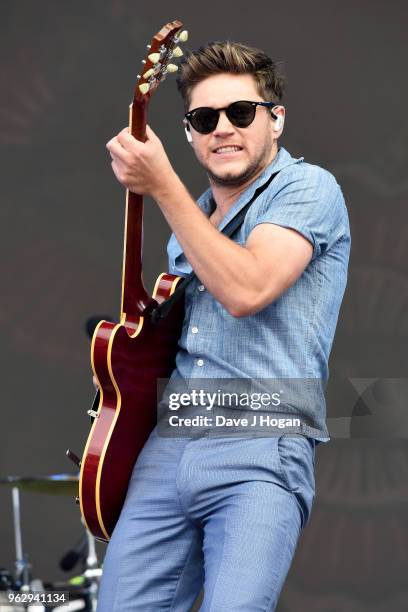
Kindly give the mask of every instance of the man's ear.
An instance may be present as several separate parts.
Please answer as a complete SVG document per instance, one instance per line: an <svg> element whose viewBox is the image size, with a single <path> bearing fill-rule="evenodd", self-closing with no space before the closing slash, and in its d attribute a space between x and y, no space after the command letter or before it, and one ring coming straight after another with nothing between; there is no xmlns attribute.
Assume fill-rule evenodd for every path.
<svg viewBox="0 0 408 612"><path fill-rule="evenodd" d="M274 106L270 112L271 116L275 123L274 122L273 130L276 132L280 131L283 128L285 119L285 114L276 114L275 109L279 108L278 106ZM283 110L285 110L283 106Z"/></svg>

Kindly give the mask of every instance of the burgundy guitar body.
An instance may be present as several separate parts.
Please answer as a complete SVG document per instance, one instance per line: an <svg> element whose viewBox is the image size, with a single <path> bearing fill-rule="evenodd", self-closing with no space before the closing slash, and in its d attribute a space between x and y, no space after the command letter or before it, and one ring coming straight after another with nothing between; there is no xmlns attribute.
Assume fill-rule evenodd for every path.
<svg viewBox="0 0 408 612"><path fill-rule="evenodd" d="M99 539L108 540L122 508L133 466L144 444L155 425L157 401L156 380L169 376L173 367L183 313L182 304L177 304L167 318L154 325L140 314L139 321L125 320L117 325L102 320L95 331L91 347L93 368L101 389L98 415L94 420L81 465L80 488L81 511L91 532ZM164 274L159 282L156 297L158 303L169 296L179 279Z"/></svg>
<svg viewBox="0 0 408 612"><path fill-rule="evenodd" d="M175 304L166 318L153 323L150 316L152 309L172 295L181 278L163 273L158 279L152 296L148 295L143 285L141 260L142 248L143 197L127 191L121 316L117 323L101 321L95 329L91 347L92 368L99 384L99 406L92 414L93 422L81 462L79 493L81 513L90 532L99 540L108 541L119 517L127 491L129 480L137 458L156 423L158 397L157 392L157 379L169 377L173 370L184 313L183 302ZM144 75L139 78L130 110L130 131L135 138L144 141L147 118L147 105L152 92L165 75L172 55L178 56L175 46L179 40L185 40L185 34L177 36L182 25L178 20L166 25L153 39L144 69Z"/></svg>

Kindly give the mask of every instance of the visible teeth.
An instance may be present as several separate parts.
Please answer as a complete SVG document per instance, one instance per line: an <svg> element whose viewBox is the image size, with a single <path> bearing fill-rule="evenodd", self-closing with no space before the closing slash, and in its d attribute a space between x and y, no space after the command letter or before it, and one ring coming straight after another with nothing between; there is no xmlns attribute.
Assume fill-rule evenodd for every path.
<svg viewBox="0 0 408 612"><path fill-rule="evenodd" d="M226 153L233 152L241 150L240 147L230 146L226 147L223 147L216 149L215 153Z"/></svg>

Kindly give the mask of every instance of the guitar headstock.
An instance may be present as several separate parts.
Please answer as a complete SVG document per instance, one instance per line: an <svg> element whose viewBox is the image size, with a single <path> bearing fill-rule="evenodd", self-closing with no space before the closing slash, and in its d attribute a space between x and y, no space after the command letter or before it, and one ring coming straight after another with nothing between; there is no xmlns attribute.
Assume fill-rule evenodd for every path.
<svg viewBox="0 0 408 612"><path fill-rule="evenodd" d="M188 34L186 30L182 31L182 22L176 20L167 24L153 37L151 43L147 46L148 52L144 60L142 60L143 72L139 75L134 95L134 102L149 98L168 73L176 72L179 67L170 61L174 58L182 57L183 53L180 47L178 46L180 42L185 42L188 38Z"/></svg>

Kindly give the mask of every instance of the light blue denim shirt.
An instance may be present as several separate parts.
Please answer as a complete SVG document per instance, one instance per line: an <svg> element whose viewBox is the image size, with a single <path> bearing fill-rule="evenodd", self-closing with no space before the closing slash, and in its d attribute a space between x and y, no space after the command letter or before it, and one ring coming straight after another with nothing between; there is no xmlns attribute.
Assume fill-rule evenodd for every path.
<svg viewBox="0 0 408 612"><path fill-rule="evenodd" d="M350 246L350 234L348 216L342 192L333 175L319 167L293 157L281 146L276 157L260 176L246 189L219 224L220 232L250 199L258 187L265 183L271 174L279 171L270 184L252 204L241 227L232 239L243 246L256 225L270 223L296 230L314 246L312 259L300 277L283 295L254 315L238 318L231 315L206 289L197 278L187 287L185 299L185 314L174 376L184 379L217 378L317 381L321 383L309 394L295 393L286 407L288 413L299 415L302 424L294 430L324 442L329 439L326 423L326 409L323 390L328 378L328 361L346 283ZM192 269L173 233L168 244L169 271L173 274L186 276ZM208 216L211 212L212 194L209 188L198 200L198 205Z"/></svg>

